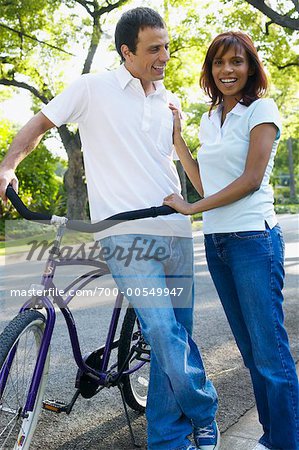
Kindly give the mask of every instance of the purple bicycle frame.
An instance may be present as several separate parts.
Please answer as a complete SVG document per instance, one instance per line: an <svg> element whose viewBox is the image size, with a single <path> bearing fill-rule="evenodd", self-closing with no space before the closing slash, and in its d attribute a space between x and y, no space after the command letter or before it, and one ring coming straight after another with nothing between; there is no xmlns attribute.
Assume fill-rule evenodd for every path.
<svg viewBox="0 0 299 450"><path fill-rule="evenodd" d="M75 361L78 367L82 372L91 374L98 381L99 385L105 385L108 366L112 349L118 346L118 341L114 341L124 296L119 292L115 301L114 308L110 323L105 345L99 349L103 352L101 372L96 370L86 364L83 358L74 319L68 305L76 294L76 291L81 289L94 279L110 273L106 264L100 261L79 259L69 260L56 260L50 257L47 262L42 278L41 285L46 293L48 289L55 293L52 295L53 301L47 296L40 296L33 300L31 298L21 307L20 312L33 307L45 307L47 315L46 324L31 382L23 415L25 416L27 412L33 410L44 367L56 319L56 315L53 303L57 304L63 315L67 325ZM78 277L69 285L64 289L64 293L66 293L75 286L77 287L65 299L58 293L55 285L53 279L57 266L66 266L69 265L86 265L98 267L97 269ZM0 386L3 391L15 353L17 346L10 353L7 361L1 372L0 381ZM123 375L128 375L140 369L146 362L141 361L132 368L123 372Z"/></svg>

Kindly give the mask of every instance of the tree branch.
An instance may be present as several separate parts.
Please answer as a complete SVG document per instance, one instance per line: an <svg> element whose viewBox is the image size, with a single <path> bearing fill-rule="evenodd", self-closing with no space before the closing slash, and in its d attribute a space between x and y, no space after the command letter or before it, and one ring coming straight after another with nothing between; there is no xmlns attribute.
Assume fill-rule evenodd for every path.
<svg viewBox="0 0 299 450"><path fill-rule="evenodd" d="M107 1L107 6L104 6L100 8L95 12L97 16L101 16L106 13L108 13L113 10L127 3L130 0L120 0L113 4L112 4Z"/></svg>
<svg viewBox="0 0 299 450"><path fill-rule="evenodd" d="M292 64L292 62L281 66L277 66L278 69L281 70L282 70L289 67L293 66L297 66L297 67L299 66L299 62L293 62Z"/></svg>
<svg viewBox="0 0 299 450"><path fill-rule="evenodd" d="M20 82L14 79L10 80L5 78L1 78L0 80L0 84L8 86L12 86L28 90L29 91L36 97L41 100L44 104L47 104L51 99L42 94L34 87L24 82Z"/></svg>
<svg viewBox="0 0 299 450"><path fill-rule="evenodd" d="M264 0L246 0L247 2L256 8L264 14L271 19L271 21L283 27L292 29L293 30L299 30L299 19L295 18L291 18L288 14L282 15L273 10L272 8L267 5L266 5ZM297 4L298 2L299 1L295 0L292 2Z"/></svg>
<svg viewBox="0 0 299 450"><path fill-rule="evenodd" d="M11 64L15 63L16 60L17 59L10 56L6 55L7 56L0 56L0 63L5 64Z"/></svg>
<svg viewBox="0 0 299 450"><path fill-rule="evenodd" d="M292 0L293 3L295 7L296 11L298 11L299 13L299 1L297 0Z"/></svg>
<svg viewBox="0 0 299 450"><path fill-rule="evenodd" d="M89 15L92 15L90 16L94 17L94 12L90 9L89 5L95 7L94 2L92 2L84 0L75 0L76 2L77 3L78 3L85 8Z"/></svg>
<svg viewBox="0 0 299 450"><path fill-rule="evenodd" d="M266 35L268 36L269 34L269 30L270 24L271 26L274 22L271 20L269 21L267 21L265 25L266 31Z"/></svg>
<svg viewBox="0 0 299 450"><path fill-rule="evenodd" d="M279 65L276 63L272 61L271 61L273 65L279 69L279 70L283 70L289 67L295 66L298 67L299 65L299 58L297 61L289 62L283 65Z"/></svg>
<svg viewBox="0 0 299 450"><path fill-rule="evenodd" d="M31 36L25 33L10 27L4 24L0 23L0 26L6 29L19 35L20 38L25 37L32 40L49 47L72 56L76 56L75 55L62 49L58 47L41 40L33 36Z"/></svg>
<svg viewBox="0 0 299 450"><path fill-rule="evenodd" d="M84 65L82 72L82 74L85 74L90 72L91 67L94 57L95 54L99 44L102 32L101 27L99 22L99 18L95 17L94 16L93 30L91 39L87 55L85 60Z"/></svg>
<svg viewBox="0 0 299 450"><path fill-rule="evenodd" d="M172 46L170 48L170 55L171 57L175 55L174 54L181 51L181 50L185 50L195 48L197 48L197 46L196 44L186 45L182 44L181 46L176 46L178 47Z"/></svg>
<svg viewBox="0 0 299 450"><path fill-rule="evenodd" d="M107 6L101 7L100 8L97 0L90 0L92 1L84 0L74 0L78 3L83 6L86 10L93 18L93 29L90 43L87 55L83 67L82 74L89 73L91 68L92 63L101 38L102 32L100 20L101 16L111 11L116 8L118 8L122 5L128 2L130 0L120 0L116 3L112 4L107 1ZM93 8L93 12L90 8L91 5Z"/></svg>

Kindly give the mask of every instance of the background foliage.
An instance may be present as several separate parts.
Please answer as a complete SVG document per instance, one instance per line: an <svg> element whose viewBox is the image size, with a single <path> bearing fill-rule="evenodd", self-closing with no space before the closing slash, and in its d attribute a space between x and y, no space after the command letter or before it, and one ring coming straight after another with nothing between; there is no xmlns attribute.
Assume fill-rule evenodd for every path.
<svg viewBox="0 0 299 450"><path fill-rule="evenodd" d="M273 177L278 203L284 205L298 202L298 176L299 128L298 113L299 71L298 2L289 0L271 2L272 8L269 13L269 3L257 0L195 0L175 0L137 1L121 0L114 3L96 0L4 0L0 5L0 99L4 100L20 89L31 92L33 113L37 111L72 80L79 76L81 72L97 71L99 64L102 68L103 43L110 48L110 60L106 63L107 68L117 65L120 61L112 47L114 26L121 13L131 7L148 5L158 10L165 18L171 38L171 56L165 81L167 87L180 96L186 116L184 133L195 156L199 144L197 136L198 125L202 114L209 106L198 86L200 69L207 47L214 36L220 32L230 29L239 29L251 35L258 49L271 81L270 94L278 104L283 118L284 128ZM42 206L64 213L73 185L67 177L62 178L67 164L51 155L44 144L40 144L39 150L26 159L18 169L21 182L20 191L27 201L41 210ZM80 142L74 128L70 127L58 131L68 155L68 169L78 173L80 166L72 164L80 152ZM2 158L18 126L0 118L0 157ZM75 195L84 197L84 175L80 172L81 189ZM195 201L195 194L187 180L188 198ZM12 211L1 206L2 217L11 217ZM272 10L277 13L276 24L272 16Z"/></svg>

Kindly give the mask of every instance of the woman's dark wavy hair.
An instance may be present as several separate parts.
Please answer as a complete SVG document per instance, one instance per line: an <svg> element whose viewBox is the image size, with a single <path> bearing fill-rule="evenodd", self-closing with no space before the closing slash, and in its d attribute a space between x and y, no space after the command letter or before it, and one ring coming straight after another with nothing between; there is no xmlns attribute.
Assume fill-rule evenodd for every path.
<svg viewBox="0 0 299 450"><path fill-rule="evenodd" d="M266 74L261 61L258 56L257 51L250 37L245 33L238 31L229 31L220 34L214 39L208 49L202 69L200 80L200 86L211 99L210 113L213 107L217 106L222 102L223 96L216 86L212 73L212 65L216 54L221 48L221 54L218 56L222 57L232 46L237 51L243 48L247 55L250 69L252 73L249 77L243 91L242 104L249 106L252 102L266 94L268 84Z"/></svg>

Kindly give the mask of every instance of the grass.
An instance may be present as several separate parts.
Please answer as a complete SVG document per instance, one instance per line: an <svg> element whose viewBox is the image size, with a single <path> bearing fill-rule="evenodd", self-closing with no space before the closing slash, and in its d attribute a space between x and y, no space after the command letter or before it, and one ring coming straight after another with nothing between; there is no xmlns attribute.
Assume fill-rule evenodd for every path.
<svg viewBox="0 0 299 450"><path fill-rule="evenodd" d="M198 220L200 219L197 220L193 220L192 223L192 231L201 231L202 229L202 220Z"/></svg>
<svg viewBox="0 0 299 450"><path fill-rule="evenodd" d="M276 204L275 207L275 212L278 214L298 214L299 212L299 204Z"/></svg>
<svg viewBox="0 0 299 450"><path fill-rule="evenodd" d="M29 251L32 247L32 242L36 241L41 244L45 240L49 245L55 238L56 234L53 229L43 233L25 237L21 237L16 239L9 239L0 242L0 256L11 255L19 253L24 253ZM93 242L92 235L89 236L85 233L73 232L67 231L63 237L62 246L73 246L79 244Z"/></svg>
<svg viewBox="0 0 299 450"><path fill-rule="evenodd" d="M44 240L50 243L55 239L54 226L50 232L48 227L44 226L44 230L40 234L40 228L35 230L36 225L22 220L23 221L8 221L14 225L13 234L18 239L6 239L4 232L4 226L3 221L0 221L0 256L29 251L32 245L28 242L36 241L40 242ZM92 238L87 237L86 233L70 232L68 230L63 239L63 245L74 245L88 242L92 242ZM299 204L275 204L275 210L277 214L299 214ZM198 213L192 216L192 231L198 231L202 229L202 213ZM43 227L40 224L39 227Z"/></svg>

